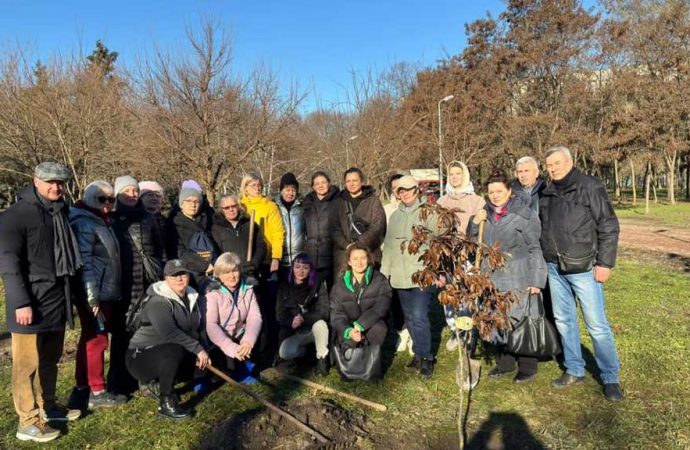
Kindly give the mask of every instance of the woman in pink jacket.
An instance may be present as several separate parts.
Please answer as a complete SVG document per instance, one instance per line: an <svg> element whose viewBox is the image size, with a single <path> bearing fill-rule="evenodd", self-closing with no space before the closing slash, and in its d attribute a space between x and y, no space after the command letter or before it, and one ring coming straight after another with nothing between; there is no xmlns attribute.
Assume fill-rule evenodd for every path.
<svg viewBox="0 0 690 450"><path fill-rule="evenodd" d="M221 255L216 261L214 268L214 277L219 283L210 285L206 295L206 329L209 339L225 356L227 363L227 370L240 372L241 368L238 362L248 362L262 326L262 318L258 303L252 287L243 281L240 274L241 268L241 260L237 255L228 252ZM246 365L250 372L253 364Z"/></svg>

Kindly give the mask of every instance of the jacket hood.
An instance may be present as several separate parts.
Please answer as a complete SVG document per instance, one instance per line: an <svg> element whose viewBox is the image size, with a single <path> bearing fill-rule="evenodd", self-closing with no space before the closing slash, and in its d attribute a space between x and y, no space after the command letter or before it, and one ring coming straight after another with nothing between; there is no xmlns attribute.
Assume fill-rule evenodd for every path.
<svg viewBox="0 0 690 450"><path fill-rule="evenodd" d="M466 165L462 162L456 160L448 164L447 171L447 176L446 191L448 195L471 194L475 193L474 187L471 181L469 171ZM457 187L453 187L450 182L450 169L454 167L460 167L463 172L463 181L461 186Z"/></svg>
<svg viewBox="0 0 690 450"><path fill-rule="evenodd" d="M321 202L329 202L333 200L341 191L335 186L331 185L326 195L323 199L319 200L317 195L314 191L310 191L310 192L306 194L303 200L303 205L307 205L312 203Z"/></svg>
<svg viewBox="0 0 690 450"><path fill-rule="evenodd" d="M182 307L186 307L180 298L168 285L165 281L158 281L150 286L146 293L150 296L155 295L168 299L177 303ZM196 290L190 287L187 287L186 292L187 297L189 300L189 310L192 311L197 303L198 298L198 294Z"/></svg>
<svg viewBox="0 0 690 450"><path fill-rule="evenodd" d="M83 219L93 221L105 226L105 220L92 212L86 209L73 207L69 211L69 216L70 220Z"/></svg>
<svg viewBox="0 0 690 450"><path fill-rule="evenodd" d="M18 199L30 203L40 203L38 198L38 194L36 193L35 188L31 183L20 190L17 195Z"/></svg>
<svg viewBox="0 0 690 450"><path fill-rule="evenodd" d="M357 198L363 199L367 198L375 194L375 190L372 186L368 185L364 185L363 187L362 185L362 194ZM343 189L340 193L341 197L346 200L350 199L352 198L349 192L345 189Z"/></svg>

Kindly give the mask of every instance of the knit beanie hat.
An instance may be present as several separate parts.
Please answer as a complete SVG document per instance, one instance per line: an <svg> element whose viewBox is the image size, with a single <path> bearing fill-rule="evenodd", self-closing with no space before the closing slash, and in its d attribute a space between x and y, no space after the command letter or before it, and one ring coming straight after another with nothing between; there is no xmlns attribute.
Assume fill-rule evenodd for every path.
<svg viewBox="0 0 690 450"><path fill-rule="evenodd" d="M95 209L100 209L104 204L98 201L98 197L113 197L113 188L107 181L101 180L96 180L86 186L82 201L89 207Z"/></svg>
<svg viewBox="0 0 690 450"><path fill-rule="evenodd" d="M201 203L202 199L201 193L197 190L193 188L189 187L185 187L180 190L180 193L178 199L178 206L181 208L184 201L185 200L191 197L198 199Z"/></svg>
<svg viewBox="0 0 690 450"><path fill-rule="evenodd" d="M160 196L164 196L164 190L162 186L158 182L154 181L143 181L139 183L139 188L141 196L149 192L157 192Z"/></svg>
<svg viewBox="0 0 690 450"><path fill-rule="evenodd" d="M121 176L116 178L114 186L114 191L115 195L120 194L126 187L133 186L139 189L139 185L137 181L134 177L127 175Z"/></svg>
<svg viewBox="0 0 690 450"><path fill-rule="evenodd" d="M191 180L187 180L183 181L181 189L189 188L198 191L200 194L204 192L200 184L194 180L190 179Z"/></svg>
<svg viewBox="0 0 690 450"><path fill-rule="evenodd" d="M287 186L294 186L297 191L299 190L299 184L295 176L292 172L287 172L281 177L280 182L280 190Z"/></svg>

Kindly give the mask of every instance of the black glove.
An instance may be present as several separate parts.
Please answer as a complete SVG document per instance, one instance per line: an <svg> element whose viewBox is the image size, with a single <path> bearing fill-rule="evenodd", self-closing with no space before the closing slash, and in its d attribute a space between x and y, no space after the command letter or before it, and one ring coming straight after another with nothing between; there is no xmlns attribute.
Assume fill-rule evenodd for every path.
<svg viewBox="0 0 690 450"><path fill-rule="evenodd" d="M254 275L256 272L256 267L253 263L249 262L246 262L242 264L241 269L242 274L246 276L247 275Z"/></svg>

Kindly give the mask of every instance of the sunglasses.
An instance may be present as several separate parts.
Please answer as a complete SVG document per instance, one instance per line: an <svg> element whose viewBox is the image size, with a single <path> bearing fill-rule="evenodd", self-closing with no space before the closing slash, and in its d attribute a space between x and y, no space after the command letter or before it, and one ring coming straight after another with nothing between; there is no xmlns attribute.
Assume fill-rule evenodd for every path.
<svg viewBox="0 0 690 450"><path fill-rule="evenodd" d="M98 196L97 199L100 202L98 203L104 204L107 202L111 203L111 204L115 202L115 197L107 196Z"/></svg>

